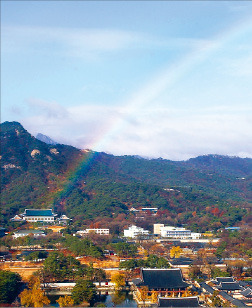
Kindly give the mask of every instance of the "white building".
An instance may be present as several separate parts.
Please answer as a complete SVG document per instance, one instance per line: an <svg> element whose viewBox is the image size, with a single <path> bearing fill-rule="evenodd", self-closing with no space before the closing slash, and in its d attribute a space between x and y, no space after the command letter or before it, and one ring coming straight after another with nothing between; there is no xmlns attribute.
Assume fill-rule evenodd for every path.
<svg viewBox="0 0 252 308"><path fill-rule="evenodd" d="M36 237L45 236L45 233L41 230L33 230L29 229L27 230L20 230L16 231L12 237L15 239L20 237L24 237L30 235Z"/></svg>
<svg viewBox="0 0 252 308"><path fill-rule="evenodd" d="M109 235L109 229L101 229L95 228L93 229L88 229L77 231L76 235L77 234L78 235L82 235L80 236L86 235L90 233L93 233L101 235Z"/></svg>
<svg viewBox="0 0 252 308"><path fill-rule="evenodd" d="M183 239L197 239L201 237L201 234L199 233L192 233L191 231L184 228L180 228L171 226L164 226L164 224L154 224L154 234L159 235L161 235L161 237L165 237Z"/></svg>
<svg viewBox="0 0 252 308"><path fill-rule="evenodd" d="M134 238L140 235L148 235L149 233L149 231L148 230L144 230L143 228L135 226L136 225L133 225L128 228L130 229L125 229L124 232L124 237L129 237Z"/></svg>

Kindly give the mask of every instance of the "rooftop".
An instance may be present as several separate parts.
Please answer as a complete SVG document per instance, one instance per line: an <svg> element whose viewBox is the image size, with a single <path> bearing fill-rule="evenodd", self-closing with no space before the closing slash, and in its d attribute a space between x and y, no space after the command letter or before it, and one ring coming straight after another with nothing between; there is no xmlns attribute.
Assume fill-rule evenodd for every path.
<svg viewBox="0 0 252 308"><path fill-rule="evenodd" d="M159 289L184 288L188 287L188 284L184 282L182 276L181 271L178 267L173 269L141 269L141 277L142 281L141 285L147 285L149 289Z"/></svg>
<svg viewBox="0 0 252 308"><path fill-rule="evenodd" d="M216 279L218 283L225 282L234 282L234 281L233 277L216 277Z"/></svg>
<svg viewBox="0 0 252 308"><path fill-rule="evenodd" d="M198 297L196 296L192 296L194 297L185 297L175 298L177 297L171 298L172 297L168 298L162 297L159 298L158 307L199 307Z"/></svg>
<svg viewBox="0 0 252 308"><path fill-rule="evenodd" d="M52 209L25 209L24 215L27 216L55 216L57 215L53 213Z"/></svg>
<svg viewBox="0 0 252 308"><path fill-rule="evenodd" d="M241 289L240 285L236 282L221 282L220 287L217 287L221 290L225 290L230 291L239 290Z"/></svg>

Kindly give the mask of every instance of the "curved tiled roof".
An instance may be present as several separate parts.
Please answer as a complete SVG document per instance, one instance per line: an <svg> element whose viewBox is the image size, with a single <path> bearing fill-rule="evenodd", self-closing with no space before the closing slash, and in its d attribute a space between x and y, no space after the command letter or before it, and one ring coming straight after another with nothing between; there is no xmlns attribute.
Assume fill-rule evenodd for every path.
<svg viewBox="0 0 252 308"><path fill-rule="evenodd" d="M182 297L178 298L174 297L175 298L170 297L170 298L161 297L159 298L158 307L199 307L198 297L196 296L192 296L194 297Z"/></svg>
<svg viewBox="0 0 252 308"><path fill-rule="evenodd" d="M142 281L141 285L149 286L147 287L150 289L175 289L184 288L188 287L188 284L184 282L182 277L181 270L178 268L174 269L141 269L141 277Z"/></svg>

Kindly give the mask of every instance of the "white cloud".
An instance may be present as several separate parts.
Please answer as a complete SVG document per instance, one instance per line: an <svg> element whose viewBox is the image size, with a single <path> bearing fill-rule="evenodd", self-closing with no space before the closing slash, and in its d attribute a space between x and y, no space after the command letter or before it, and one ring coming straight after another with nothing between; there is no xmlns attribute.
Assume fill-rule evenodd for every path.
<svg viewBox="0 0 252 308"><path fill-rule="evenodd" d="M180 160L187 159L194 156L211 153L215 154L232 155L252 157L252 148L248 141L252 139L251 125L252 121L251 110L247 110L247 115L235 112L237 110L229 110L229 112L218 112L218 110L198 110L188 113L188 110L166 109L162 108L158 109L152 108L142 110L137 114L132 115L129 122L125 116L125 109L110 107L94 106L89 105L85 106L77 106L67 109L68 119L57 117L48 119L44 113L33 117L24 119L22 122L26 128L35 134L38 132L45 134L60 142L73 145L83 149L88 148L99 151L103 151L117 155L139 155L147 157L161 157L174 160Z"/></svg>
<svg viewBox="0 0 252 308"><path fill-rule="evenodd" d="M113 29L66 28L46 27L12 26L2 25L2 52L13 53L21 52L42 53L54 53L66 56L82 58L88 57L88 60L92 59L96 59L97 55L106 53L117 52L122 50L133 51L137 49L143 50L147 48L155 48L168 50L181 49L200 48L210 42L209 40L178 37L179 38L165 37L158 37L152 36L146 33Z"/></svg>

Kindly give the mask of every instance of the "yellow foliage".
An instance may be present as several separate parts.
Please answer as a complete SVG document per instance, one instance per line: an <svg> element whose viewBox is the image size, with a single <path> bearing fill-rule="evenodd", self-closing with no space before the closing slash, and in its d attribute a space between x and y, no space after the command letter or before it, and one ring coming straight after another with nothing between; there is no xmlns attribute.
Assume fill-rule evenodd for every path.
<svg viewBox="0 0 252 308"><path fill-rule="evenodd" d="M179 258L181 254L182 250L180 247L181 246L172 246L170 250L170 257L172 258L176 257L174 258Z"/></svg>
<svg viewBox="0 0 252 308"><path fill-rule="evenodd" d="M70 307L74 305L74 301L71 296L66 295L63 297L61 297L57 300L56 300L58 303L60 307Z"/></svg>
<svg viewBox="0 0 252 308"><path fill-rule="evenodd" d="M26 289L22 292L21 292L19 296L21 301L21 305L27 307L35 307L35 308L39 307L43 307L50 304L50 300L48 298L41 289L40 286L40 282L38 277L32 276L28 284L28 285L30 289Z"/></svg>
<svg viewBox="0 0 252 308"><path fill-rule="evenodd" d="M157 303L158 299L158 292L157 291L153 291L151 297L152 304L153 303Z"/></svg>
<svg viewBox="0 0 252 308"><path fill-rule="evenodd" d="M115 283L115 287L116 289L120 289L121 287L125 286L125 275L124 275L120 273L117 273L113 275L111 279L111 282Z"/></svg>
<svg viewBox="0 0 252 308"><path fill-rule="evenodd" d="M147 286L142 286L139 290L140 295L140 299L144 302L148 297L148 291L149 291Z"/></svg>

